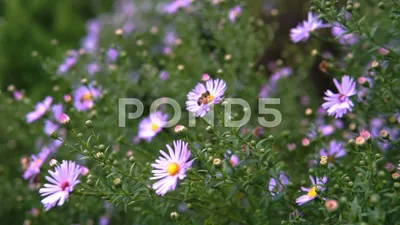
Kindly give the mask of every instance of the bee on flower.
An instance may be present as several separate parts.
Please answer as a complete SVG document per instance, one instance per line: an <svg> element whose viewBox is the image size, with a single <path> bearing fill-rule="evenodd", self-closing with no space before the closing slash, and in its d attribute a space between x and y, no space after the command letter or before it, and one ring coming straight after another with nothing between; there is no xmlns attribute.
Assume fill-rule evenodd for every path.
<svg viewBox="0 0 400 225"><path fill-rule="evenodd" d="M226 90L226 84L224 80L218 79L211 79L206 82L206 84L198 83L194 89L186 95L188 99L186 103L187 110L195 114L196 117L204 117L209 110L212 104L218 104L222 102L224 94Z"/></svg>
<svg viewBox="0 0 400 225"><path fill-rule="evenodd" d="M307 192L307 194L301 196L296 199L296 202L299 206L311 201L317 197L318 197L318 193L316 192L322 192L326 189L325 188L324 186L327 181L327 177L325 175L323 178L319 178L317 177L314 179L310 174L310 178L312 185L312 187L311 188L301 187L301 190L305 192Z"/></svg>
<svg viewBox="0 0 400 225"><path fill-rule="evenodd" d="M183 180L186 176L186 170L192 166L193 160L189 161L189 158L191 154L188 148L188 143L179 140L173 142L173 148L167 144L168 154L160 149L161 156L154 161L156 162L150 165L154 168L152 169L153 177L149 178L152 180L159 180L152 185L152 187L158 195L165 195L169 191L171 191L175 189L179 180Z"/></svg>

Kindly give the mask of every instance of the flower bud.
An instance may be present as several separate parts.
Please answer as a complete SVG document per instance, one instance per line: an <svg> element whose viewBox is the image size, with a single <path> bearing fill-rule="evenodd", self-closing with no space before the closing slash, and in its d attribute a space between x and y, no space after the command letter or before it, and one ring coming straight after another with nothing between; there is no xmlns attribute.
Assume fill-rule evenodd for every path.
<svg viewBox="0 0 400 225"><path fill-rule="evenodd" d="M81 84L86 85L88 84L88 79L87 78L83 78L82 80L81 78Z"/></svg>
<svg viewBox="0 0 400 225"><path fill-rule="evenodd" d="M302 145L306 147L309 146L310 142L311 141L307 138L303 138L302 141Z"/></svg>
<svg viewBox="0 0 400 225"><path fill-rule="evenodd" d="M397 189L400 188L400 183L399 182L395 182L393 186L395 186L393 187Z"/></svg>
<svg viewBox="0 0 400 225"><path fill-rule="evenodd" d="M327 165L328 161L328 157L326 156L321 156L320 161L320 165L324 166Z"/></svg>
<svg viewBox="0 0 400 225"><path fill-rule="evenodd" d="M389 137L389 133L385 130L381 130L379 133L380 137L385 138L383 139L388 139Z"/></svg>
<svg viewBox="0 0 400 225"><path fill-rule="evenodd" d="M67 104L68 103L72 101L72 99L71 95L67 94L65 95L64 96L64 100Z"/></svg>
<svg viewBox="0 0 400 225"><path fill-rule="evenodd" d="M211 78L209 74L203 74L201 78L201 80L205 82L206 81L210 80L210 78Z"/></svg>
<svg viewBox="0 0 400 225"><path fill-rule="evenodd" d="M95 156L97 156L95 157L100 159L104 157L104 156L103 152L97 152Z"/></svg>
<svg viewBox="0 0 400 225"><path fill-rule="evenodd" d="M398 180L400 178L400 174L397 172L396 172L392 174L392 179L394 180Z"/></svg>
<svg viewBox="0 0 400 225"><path fill-rule="evenodd" d="M58 120L61 122L59 123L61 123L65 126L71 125L68 123L70 123L70 119L69 116L63 113L59 116Z"/></svg>
<svg viewBox="0 0 400 225"><path fill-rule="evenodd" d="M379 67L380 66L379 62L375 61L373 61L371 65L372 69L373 67L374 69Z"/></svg>
<svg viewBox="0 0 400 225"><path fill-rule="evenodd" d="M186 131L187 129L185 126L181 125L176 125L174 128L174 132L177 133L182 133Z"/></svg>
<svg viewBox="0 0 400 225"><path fill-rule="evenodd" d="M379 202L380 200L380 196L377 194L372 194L369 199L369 201L373 204L375 204Z"/></svg>
<svg viewBox="0 0 400 225"><path fill-rule="evenodd" d="M85 124L88 129L92 129L93 128L93 124L91 120L87 120L85 123Z"/></svg>
<svg viewBox="0 0 400 225"><path fill-rule="evenodd" d="M117 178L113 180L113 184L118 187L121 185L121 179L119 178Z"/></svg>
<svg viewBox="0 0 400 225"><path fill-rule="evenodd" d="M362 131L361 129L360 136L362 137L366 140L370 139L371 135L370 134L367 130L363 129Z"/></svg>
<svg viewBox="0 0 400 225"><path fill-rule="evenodd" d="M213 133L213 127L211 126L207 126L206 129L207 132L212 133Z"/></svg>
<svg viewBox="0 0 400 225"><path fill-rule="evenodd" d="M221 163L222 162L220 158L214 158L213 160L213 164L217 166L219 166Z"/></svg>
<svg viewBox="0 0 400 225"><path fill-rule="evenodd" d="M89 169L87 167L83 166L81 166L81 170L80 174L83 176L85 176L89 173Z"/></svg>
<svg viewBox="0 0 400 225"><path fill-rule="evenodd" d="M59 135L56 131L52 131L50 135L51 138L57 140L58 140L59 136Z"/></svg>
<svg viewBox="0 0 400 225"><path fill-rule="evenodd" d="M98 149L102 151L105 150L106 146L105 148L105 145L101 144L98 146Z"/></svg>
<svg viewBox="0 0 400 225"><path fill-rule="evenodd" d="M115 35L119 37L123 35L123 29L116 29L115 31Z"/></svg>
<svg viewBox="0 0 400 225"><path fill-rule="evenodd" d="M333 212L337 210L338 208L338 202L335 200L327 200L325 203L325 207L329 212Z"/></svg>
<svg viewBox="0 0 400 225"><path fill-rule="evenodd" d="M171 212L170 214L170 218L173 219L177 219L179 215L177 212Z"/></svg>
<svg viewBox="0 0 400 225"><path fill-rule="evenodd" d="M356 145L362 145L366 142L365 141L364 137L360 136L356 138L355 141Z"/></svg>
<svg viewBox="0 0 400 225"><path fill-rule="evenodd" d="M49 161L49 165L52 167L53 167L59 164L57 160L56 159L52 159Z"/></svg>
<svg viewBox="0 0 400 225"><path fill-rule="evenodd" d="M305 111L305 115L308 116L312 115L313 111L311 108L307 108Z"/></svg>

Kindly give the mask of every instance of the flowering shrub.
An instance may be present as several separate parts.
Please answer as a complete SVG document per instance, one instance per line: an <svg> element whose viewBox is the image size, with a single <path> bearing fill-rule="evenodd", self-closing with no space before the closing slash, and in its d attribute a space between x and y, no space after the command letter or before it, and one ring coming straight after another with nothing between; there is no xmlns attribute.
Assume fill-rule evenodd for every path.
<svg viewBox="0 0 400 225"><path fill-rule="evenodd" d="M396 44L400 5L395 1L359 1L313 0L310 11L282 37L275 35L280 29L278 4L266 3L263 9L272 19L263 21L251 11L252 1L195 1L185 0L163 1L137 1L121 0L116 2L113 11L88 21L85 36L78 47L57 58L47 58L38 52L33 55L53 80L54 86L48 88L47 95L35 101L25 92L12 85L0 95L4 146L0 150L5 157L0 160L1 199L0 218L8 224L312 224L397 224L400 186L399 149L400 98L399 71L400 52ZM265 61L264 51L274 47L277 39L284 44L278 60Z"/></svg>

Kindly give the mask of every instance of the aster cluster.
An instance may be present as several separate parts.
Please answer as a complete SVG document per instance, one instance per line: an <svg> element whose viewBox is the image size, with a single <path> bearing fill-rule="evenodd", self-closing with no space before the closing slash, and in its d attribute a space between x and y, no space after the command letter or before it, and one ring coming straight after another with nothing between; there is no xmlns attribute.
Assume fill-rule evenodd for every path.
<svg viewBox="0 0 400 225"><path fill-rule="evenodd" d="M6 142L0 150L8 158L0 162L0 180L6 192L0 192L12 210L21 210L11 204L25 203L34 205L25 210L27 225L33 223L106 224L198 224L396 224L400 173L398 153L400 132L399 89L397 83L398 66L395 62L399 57L392 47L397 41L383 40L371 30L367 35L357 28L368 29L368 20L358 22L361 6L349 1L341 11L330 1L312 1L313 11L287 35L281 40L276 25L252 16L249 1L188 1L184 0L148 1L119 0L115 2L113 11L89 20L79 49L69 50L60 61L46 61L42 67L54 74L54 85L38 100L30 90L25 91L10 84L8 92L0 93L0 110L12 125L4 129ZM272 19L282 15L278 4L266 1L262 8ZM250 112L249 121L237 127L226 126L227 121L238 121ZM260 121L271 121L282 115L280 124L271 128L263 127ZM285 46L277 58L269 56L269 48ZM260 104L260 98L279 98L280 104ZM13 153L20 159L21 169L2 166L14 163ZM231 104L234 98L244 100L249 106ZM20 174L14 179L5 180L16 170ZM332 35L317 30L330 27ZM314 36L316 41L296 46Z"/></svg>

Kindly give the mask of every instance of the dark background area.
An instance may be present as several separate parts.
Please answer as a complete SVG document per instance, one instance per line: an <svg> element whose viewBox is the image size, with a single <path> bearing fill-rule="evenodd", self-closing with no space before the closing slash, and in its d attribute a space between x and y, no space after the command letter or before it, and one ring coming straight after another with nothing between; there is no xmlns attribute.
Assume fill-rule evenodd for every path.
<svg viewBox="0 0 400 225"><path fill-rule="evenodd" d="M113 0L4 0L0 0L0 86L3 91L9 84L13 84L19 89L23 89L29 91L29 95L34 99L39 98L47 92L46 87L50 86L50 76L42 69L39 61L31 56L33 51L37 51L41 56L52 57L66 49L79 47L79 40L85 33L85 24L87 20L103 12L107 12L112 8ZM55 47L51 44L52 40L57 40L59 46Z"/></svg>

